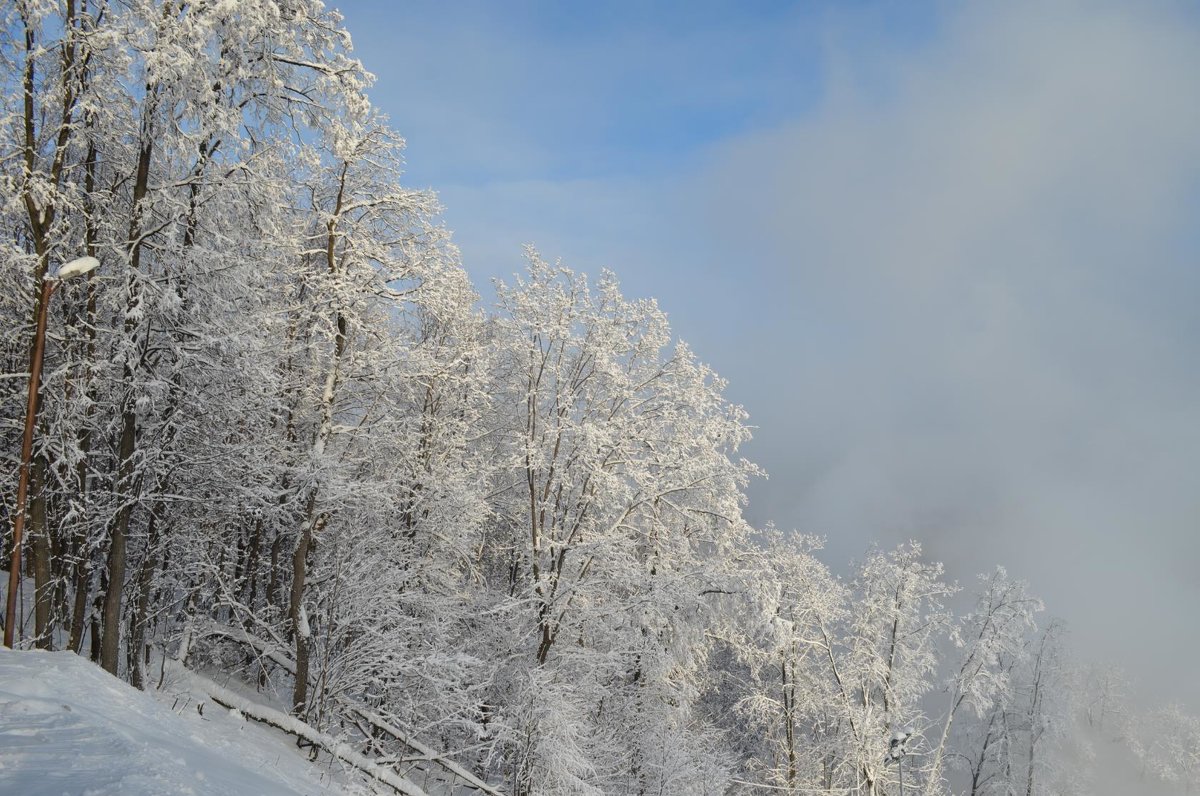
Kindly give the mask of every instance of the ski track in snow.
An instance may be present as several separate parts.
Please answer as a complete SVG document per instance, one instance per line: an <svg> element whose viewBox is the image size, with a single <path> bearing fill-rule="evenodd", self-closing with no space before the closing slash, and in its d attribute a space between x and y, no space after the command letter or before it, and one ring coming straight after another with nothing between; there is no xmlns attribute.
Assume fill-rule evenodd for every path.
<svg viewBox="0 0 1200 796"><path fill-rule="evenodd" d="M221 796L289 796L337 793L336 788L316 781L320 774L283 737L246 722L242 718L209 702L201 718L192 702L179 715L153 697L113 678L92 663L70 652L0 651L0 794L31 796Z"/></svg>

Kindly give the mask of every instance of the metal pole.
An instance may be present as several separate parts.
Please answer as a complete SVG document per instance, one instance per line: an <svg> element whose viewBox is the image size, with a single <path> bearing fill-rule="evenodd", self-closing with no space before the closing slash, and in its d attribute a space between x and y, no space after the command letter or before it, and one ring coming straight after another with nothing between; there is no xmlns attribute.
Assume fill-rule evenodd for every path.
<svg viewBox="0 0 1200 796"><path fill-rule="evenodd" d="M8 584L3 642L6 647L13 648L16 625L16 606L20 578L21 550L31 467L33 434L35 426L44 351L49 302L57 280L45 278L42 287L30 368L30 377L15 512L13 522L13 546Z"/></svg>
<svg viewBox="0 0 1200 796"><path fill-rule="evenodd" d="M903 769L903 754L898 759L899 785L899 796L904 796Z"/></svg>

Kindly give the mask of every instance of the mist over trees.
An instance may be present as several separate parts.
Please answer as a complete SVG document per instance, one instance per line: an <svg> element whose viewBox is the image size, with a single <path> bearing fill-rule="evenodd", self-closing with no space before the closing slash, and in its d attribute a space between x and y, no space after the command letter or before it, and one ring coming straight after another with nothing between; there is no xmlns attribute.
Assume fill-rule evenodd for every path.
<svg viewBox="0 0 1200 796"><path fill-rule="evenodd" d="M1150 778L1188 784L1200 768L1200 725L1177 706L1135 717L1119 671L1078 667L1067 655L1064 631L1023 583L999 568L962 588L916 544L867 551L856 571L840 578L819 560L820 540L746 524L744 487L761 472L738 453L751 434L744 411L724 398L724 382L674 335L656 302L625 297L611 272L592 280L527 250L527 268L482 309L430 194L403 185L402 142L365 98L370 77L353 57L338 17L316 1L17 0L0 11L0 357L0 448L6 528L14 517L27 383L43 281L79 255L99 258L99 270L62 284L52 296L26 514L20 646L71 649L142 688L154 688L164 661L235 674L314 729L399 772L455 767L460 791L550 794L898 793L981 794L1090 792L1081 750L1067 731L1078 720L1124 741Z"/></svg>

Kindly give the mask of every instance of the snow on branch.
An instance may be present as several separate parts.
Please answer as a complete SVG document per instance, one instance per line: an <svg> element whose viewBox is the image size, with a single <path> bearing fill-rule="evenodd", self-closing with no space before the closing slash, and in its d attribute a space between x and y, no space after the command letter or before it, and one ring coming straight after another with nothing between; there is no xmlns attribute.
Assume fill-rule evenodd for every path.
<svg viewBox="0 0 1200 796"><path fill-rule="evenodd" d="M315 729L299 719L272 708L254 703L173 661L167 661L166 665L173 671L191 680L192 684L216 703L224 707L237 710L250 719L276 728L313 744L375 780L406 796L427 796L426 792L407 779L379 765L353 749L349 745Z"/></svg>

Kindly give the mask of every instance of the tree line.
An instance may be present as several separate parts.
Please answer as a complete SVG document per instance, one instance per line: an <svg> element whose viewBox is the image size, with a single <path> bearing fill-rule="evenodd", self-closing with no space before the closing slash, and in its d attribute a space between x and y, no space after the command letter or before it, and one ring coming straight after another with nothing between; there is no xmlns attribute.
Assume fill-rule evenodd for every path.
<svg viewBox="0 0 1200 796"><path fill-rule="evenodd" d="M527 250L525 269L483 310L430 194L401 182L403 142L365 98L371 77L353 56L339 17L315 0L19 0L0 9L0 323L3 513L12 525L27 382L39 313L46 311L45 364L29 472L20 645L74 650L142 689L155 686L157 660L239 673L309 726L399 770L441 761L476 783L514 794L896 793L902 776L910 793L1062 793L1079 782L1061 763L1067 725L1101 684L1080 685L1064 654L1062 624L1035 621L1042 604L1001 568L979 579L968 600L916 543L868 552L852 576L836 577L819 559L818 539L750 526L742 517L747 482L761 473L738 453L750 435L744 411L724 397L724 382L675 337L656 302L626 298L610 272L593 281ZM100 269L62 285L42 309L40 285L77 256L97 257Z"/></svg>

